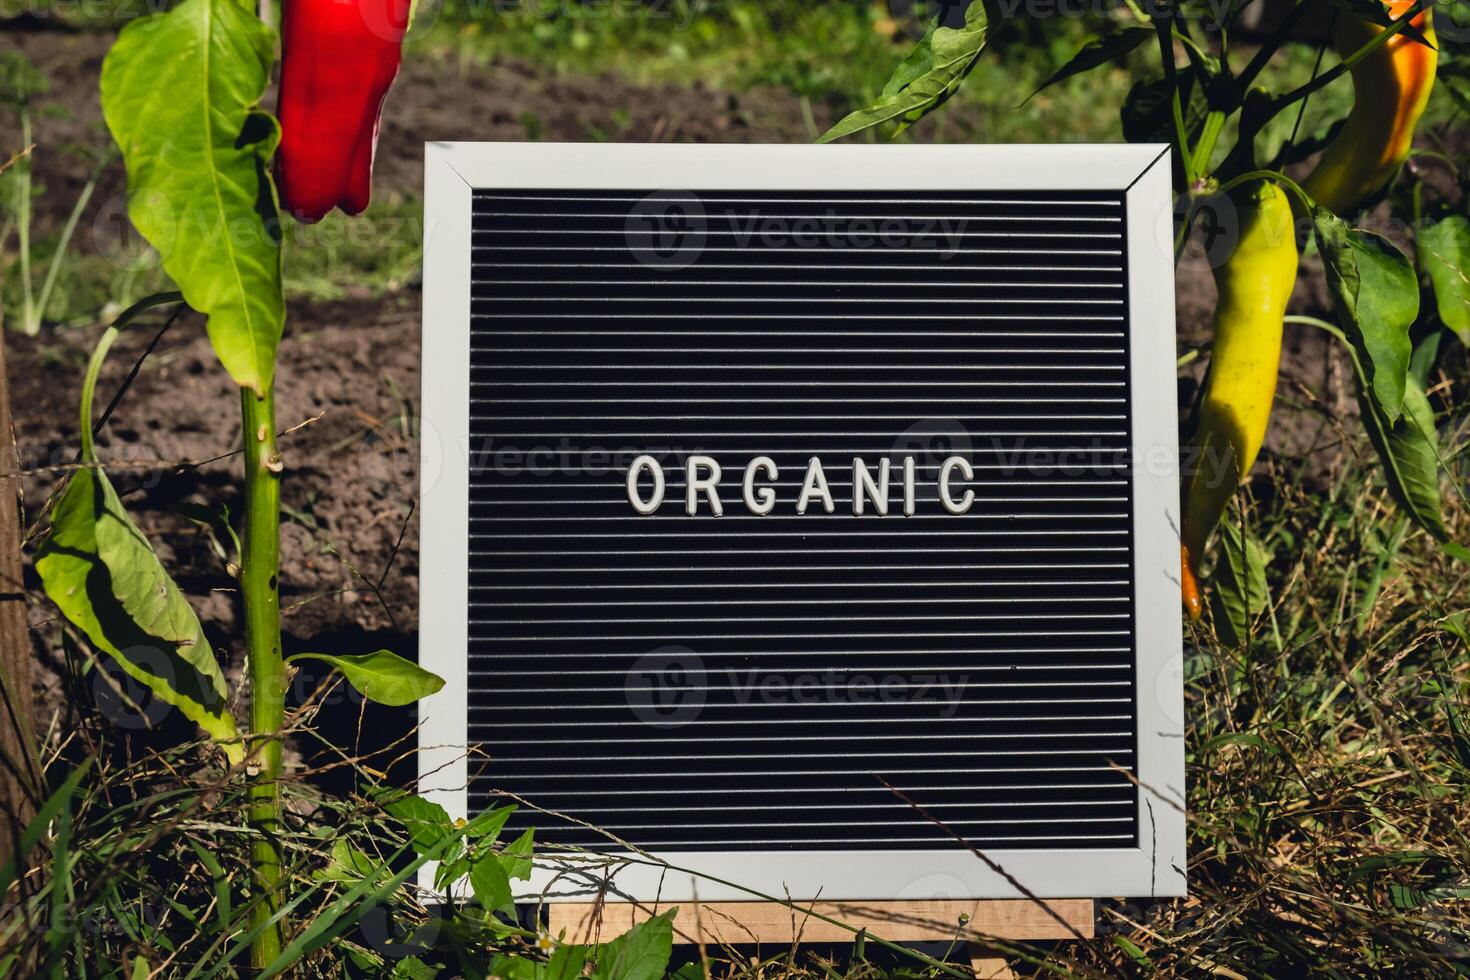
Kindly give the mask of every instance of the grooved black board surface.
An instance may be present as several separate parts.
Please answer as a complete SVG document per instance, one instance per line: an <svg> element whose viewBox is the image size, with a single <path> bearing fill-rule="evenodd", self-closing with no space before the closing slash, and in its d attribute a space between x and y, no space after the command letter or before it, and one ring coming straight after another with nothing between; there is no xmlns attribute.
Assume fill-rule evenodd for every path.
<svg viewBox="0 0 1470 980"><path fill-rule="evenodd" d="M655 850L950 847L952 839L882 786L879 774L976 844L992 849L1136 845L1136 789L1113 765L1133 769L1137 747L1125 224L1122 193L789 193L479 190L473 196L470 545L469 736L491 759L471 766L471 811L504 789ZM890 515L852 516L852 457L894 462ZM721 463L724 516L685 515L683 461L698 452ZM628 463L645 452L661 460L667 481L665 504L651 517L636 514L624 490ZM938 465L956 453L974 464L972 511L952 516L938 504ZM753 517L741 499L745 464L761 454L780 465L775 511ZM536 825L539 842L613 849L607 839L569 822L521 811L512 826ZM837 512L795 511L809 457L821 459ZM902 515L903 457L916 457L916 514Z"/></svg>

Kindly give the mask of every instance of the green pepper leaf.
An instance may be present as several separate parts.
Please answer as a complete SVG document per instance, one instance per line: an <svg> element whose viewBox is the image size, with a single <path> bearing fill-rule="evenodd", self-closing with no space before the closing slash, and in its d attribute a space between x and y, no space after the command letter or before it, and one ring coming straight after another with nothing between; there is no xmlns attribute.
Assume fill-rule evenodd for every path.
<svg viewBox="0 0 1470 980"><path fill-rule="evenodd" d="M988 21L983 2L976 0L967 8L964 27L959 28L933 27L898 67L879 99L872 106L850 113L816 141L826 143L890 122L898 122L900 132L945 102L955 92L977 63L988 37Z"/></svg>
<svg viewBox="0 0 1470 980"><path fill-rule="evenodd" d="M222 745L231 762L240 762L244 754L227 701L227 684L195 614L137 526L131 521L108 477L98 464L92 441L92 403L101 366L119 331L109 326L92 355L84 377L81 396L82 462L91 466L75 474L51 511L51 530L37 552L35 565L46 592L69 622L85 634L94 646L112 657L124 672L150 690L160 701L173 706Z"/></svg>
<svg viewBox="0 0 1470 980"><path fill-rule="evenodd" d="M1140 80L1132 86L1120 111L1120 116L1124 139L1133 143L1171 142L1175 137L1175 125L1172 113L1172 98L1174 90L1167 77L1161 74ZM1192 65L1176 72L1176 83L1179 89L1187 133L1192 138L1199 135L1209 111L1209 105L1197 69Z"/></svg>
<svg viewBox="0 0 1470 980"><path fill-rule="evenodd" d="M1312 217L1330 288L1342 328L1362 364L1373 401L1387 423L1394 423L1402 413L1411 349L1409 330L1419 312L1419 290L1417 278L1407 258L1393 245L1378 235L1352 228L1325 208L1315 207Z"/></svg>
<svg viewBox="0 0 1470 980"><path fill-rule="evenodd" d="M1462 343L1470 347L1470 220L1458 215L1453 215L1425 228L1419 235L1418 246L1420 261L1431 282L1440 319L1458 336Z"/></svg>
<svg viewBox="0 0 1470 980"><path fill-rule="evenodd" d="M172 705L217 741L222 741L233 762L242 757L234 720L228 709L226 683L195 614L123 508L109 480L100 469L78 472L51 512L52 530L38 551L35 564L46 592L68 621L84 633L95 647L111 656L128 675L145 686L163 702Z"/></svg>
<svg viewBox="0 0 1470 980"><path fill-rule="evenodd" d="M1219 539L1212 594L1213 618L1219 639L1228 646L1239 647L1249 635L1251 624L1265 608L1268 600L1265 572L1266 558L1260 542L1243 530L1235 521L1226 520L1218 528Z"/></svg>
<svg viewBox="0 0 1470 980"><path fill-rule="evenodd" d="M276 349L284 326L279 214L268 164L280 137L277 121L257 106L270 78L276 35L238 0L185 0L166 12L140 19L125 27L102 64L101 99L104 118L121 151L127 170L130 220L161 256L163 267L192 307L206 315L209 339L224 366L237 383L260 392L272 382Z"/></svg>
<svg viewBox="0 0 1470 980"><path fill-rule="evenodd" d="M933 35L940 25L940 15L935 15L928 23L925 31L912 51L900 62L881 92L880 97L886 98L896 95L916 80L932 69L934 54L932 44Z"/></svg>
<svg viewBox="0 0 1470 980"><path fill-rule="evenodd" d="M1066 79L1111 62L1156 36L1155 30L1150 27L1137 26L1124 28L1089 40L1069 61L1050 76L1022 102L1022 106L1041 91Z"/></svg>
<svg viewBox="0 0 1470 980"><path fill-rule="evenodd" d="M379 650L367 654L351 655L336 655L316 653L299 653L288 658L288 662L304 659L316 659L336 668L354 688L371 701L391 706L404 706L436 692L444 686L443 679L412 662L387 650Z"/></svg>
<svg viewBox="0 0 1470 980"><path fill-rule="evenodd" d="M1394 499L1417 524L1441 542L1450 543L1449 534L1442 517L1442 500L1439 488L1440 464L1436 423L1433 408L1417 379L1410 376L1406 385L1402 416L1391 423L1373 408L1360 393L1360 407L1369 436L1383 463L1387 485ZM1465 549L1453 544L1448 550L1458 558Z"/></svg>

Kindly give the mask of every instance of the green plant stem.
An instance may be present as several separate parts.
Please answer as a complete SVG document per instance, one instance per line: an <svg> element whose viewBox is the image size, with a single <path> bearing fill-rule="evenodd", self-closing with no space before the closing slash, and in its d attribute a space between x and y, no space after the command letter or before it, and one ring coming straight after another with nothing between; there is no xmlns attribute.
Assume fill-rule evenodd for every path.
<svg viewBox="0 0 1470 980"><path fill-rule="evenodd" d="M1173 46L1173 30L1174 16L1172 10L1155 17L1153 22L1158 39L1161 59L1167 81L1172 93L1171 106L1175 132L1175 149L1185 170L1186 183L1192 187L1198 176L1193 167L1193 157L1190 151L1187 129L1179 89Z"/></svg>
<svg viewBox="0 0 1470 980"><path fill-rule="evenodd" d="M1356 65L1406 27L1425 8L1424 0L1419 0L1401 16L1393 21L1369 41L1327 72L1315 77L1300 87L1272 100L1272 115L1299 100L1306 98L1348 72Z"/></svg>
<svg viewBox="0 0 1470 980"><path fill-rule="evenodd" d="M274 392L269 386L262 394L242 388L242 412L245 471L245 515L240 579L244 604L251 698L250 713L250 822L257 835L251 842L254 885L262 899L252 909L252 925L266 925L251 943L251 966L258 971L274 961L282 951L282 923L272 921L281 905L280 796L285 683L281 644L278 588L281 460L276 446Z"/></svg>
<svg viewBox="0 0 1470 980"><path fill-rule="evenodd" d="M38 331L39 324L35 315L31 283L30 259L31 185L31 171L30 156L18 161L16 180L16 201L15 206L18 241L22 302L21 330L27 335L34 336ZM20 111L21 131L21 145L28 148L31 144L31 122L28 110L23 106Z"/></svg>
<svg viewBox="0 0 1470 980"><path fill-rule="evenodd" d="M1196 175L1196 179L1200 179L1209 173L1209 164L1222 131L1227 117L1223 111L1213 110L1207 115L1199 141L1193 153L1192 169Z"/></svg>

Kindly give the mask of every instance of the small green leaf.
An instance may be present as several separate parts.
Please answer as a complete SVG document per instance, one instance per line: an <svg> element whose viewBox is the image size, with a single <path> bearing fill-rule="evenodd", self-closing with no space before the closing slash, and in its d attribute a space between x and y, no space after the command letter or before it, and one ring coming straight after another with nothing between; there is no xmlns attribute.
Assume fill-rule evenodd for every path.
<svg viewBox="0 0 1470 980"><path fill-rule="evenodd" d="M302 659L315 659L326 663L337 669L354 688L371 701L391 706L404 706L439 691L445 685L442 678L387 650L379 650L371 653L356 655L337 655L314 653L300 653L288 658L288 663Z"/></svg>
<svg viewBox="0 0 1470 980"><path fill-rule="evenodd" d="M247 5L234 0L185 0L165 12L136 20L123 29L103 63L100 86L104 119L123 155L128 177L128 212L133 224L159 253L163 266L191 307L206 315L208 335L218 356L237 384L261 391L271 383L284 317L279 217L268 165L279 138L279 124L258 106L270 77L276 38Z"/></svg>
<svg viewBox="0 0 1470 980"><path fill-rule="evenodd" d="M1367 375L1371 396L1387 422L1395 422L1401 415L1411 350L1409 331L1419 312L1419 289L1416 275L1407 258L1393 245L1378 235L1352 228L1325 208L1313 209L1313 223L1341 326L1356 352Z"/></svg>
<svg viewBox="0 0 1470 980"><path fill-rule="evenodd" d="M913 52L901 63L878 101L869 107L850 113L819 138L818 143L830 142L890 122L897 122L901 131L941 105L955 92L973 68L985 46L988 33L988 21L982 0L974 0L967 9L964 26L958 29L938 27L927 33Z"/></svg>
<svg viewBox="0 0 1470 980"><path fill-rule="evenodd" d="M386 812L403 824L409 835L414 850L420 855L436 851L458 834L447 812L440 805L411 794L397 795L389 791L390 796L384 807Z"/></svg>
<svg viewBox="0 0 1470 980"><path fill-rule="evenodd" d="M497 854L487 853L474 863L470 871L470 883L477 902L488 912L499 911L513 904L510 880Z"/></svg>
<svg viewBox="0 0 1470 980"><path fill-rule="evenodd" d="M663 913L639 923L626 933L597 949L595 965L591 975L592 980L660 980L666 970L672 951L673 919L678 908L672 908Z"/></svg>
<svg viewBox="0 0 1470 980"><path fill-rule="evenodd" d="M1158 75L1137 81L1131 88L1120 111L1122 129L1125 139L1132 143L1172 142L1175 137L1175 126L1172 110L1173 87L1166 76ZM1209 104L1204 92L1204 86L1198 82L1198 71L1192 66L1176 72L1175 78L1179 91L1187 132L1192 139L1199 135L1209 111Z"/></svg>
<svg viewBox="0 0 1470 980"><path fill-rule="evenodd" d="M490 960L488 971L489 976L502 978L502 980L540 980L540 973L544 967L541 963L526 958L497 954Z"/></svg>
<svg viewBox="0 0 1470 980"><path fill-rule="evenodd" d="M1068 62L1049 77L1023 101L1023 105L1041 91L1066 79L1111 62L1156 36L1155 30L1150 27L1137 26L1124 28L1089 40Z"/></svg>
<svg viewBox="0 0 1470 980"><path fill-rule="evenodd" d="M1424 229L1418 239L1420 261L1431 282L1440 319L1458 336L1462 343L1470 347L1470 220L1455 214Z"/></svg>
<svg viewBox="0 0 1470 980"><path fill-rule="evenodd" d="M1220 524L1217 563L1215 567L1212 600L1215 626L1221 642L1229 646L1240 646L1249 635L1250 626L1266 606L1268 598L1265 571L1266 559L1260 543L1233 521L1227 520Z"/></svg>
<svg viewBox="0 0 1470 980"><path fill-rule="evenodd" d="M395 963L389 975L392 980L434 980L441 975L439 970L426 964L418 958L409 956L399 960Z"/></svg>
<svg viewBox="0 0 1470 980"><path fill-rule="evenodd" d="M567 944L557 946L548 959L545 969L539 973L539 980L578 980L582 975L590 949L585 946Z"/></svg>
<svg viewBox="0 0 1470 980"><path fill-rule="evenodd" d="M1137 963L1147 968L1151 968L1151 961L1141 948L1121 934L1114 934L1114 941L1127 955Z"/></svg>
<svg viewBox="0 0 1470 980"><path fill-rule="evenodd" d="M478 845L487 846L495 842L508 819L518 807L512 805L508 805L483 812L472 819L464 826L464 834L467 839Z"/></svg>
<svg viewBox="0 0 1470 980"><path fill-rule="evenodd" d="M534 828L529 828L514 841L505 847L499 857L508 877L514 880L528 880L533 870Z"/></svg>
<svg viewBox="0 0 1470 980"><path fill-rule="evenodd" d="M436 877L437 886L446 888L451 884L461 879L470 871L472 863L480 853L486 853L495 842L509 817L517 808L511 805L483 812L464 825L461 832L466 841L474 845L474 849L451 849L439 867Z"/></svg>
<svg viewBox="0 0 1470 980"><path fill-rule="evenodd" d="M380 869L367 855L344 838L338 838L333 844L329 862L319 875L323 880L349 882L357 882L374 874Z"/></svg>
<svg viewBox="0 0 1470 980"><path fill-rule="evenodd" d="M147 958L141 955L137 955L134 959L132 973L132 980L147 980L151 973L151 968Z"/></svg>

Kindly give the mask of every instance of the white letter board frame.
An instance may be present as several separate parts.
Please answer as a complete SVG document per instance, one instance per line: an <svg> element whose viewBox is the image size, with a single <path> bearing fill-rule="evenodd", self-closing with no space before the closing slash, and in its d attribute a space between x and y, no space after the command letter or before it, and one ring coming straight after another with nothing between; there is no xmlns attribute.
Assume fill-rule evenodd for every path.
<svg viewBox="0 0 1470 980"><path fill-rule="evenodd" d="M445 680L445 688L419 704L419 791L457 817L468 816L468 680L471 208L474 189L733 191L911 191L919 179L924 189L954 191L1113 191L1125 194L1132 448L1138 810L1138 847L986 850L986 854L1034 895L1046 898L1186 895L1182 665L1179 568L1179 504L1173 264L1173 214L1168 149L1165 145L784 145L432 143L426 145L422 351L420 659ZM628 852L595 862L551 858L540 851L532 881L516 883L526 899L585 900L610 873L613 891L643 901L742 900L760 895L805 900L879 900L901 898L1021 898L1023 891L957 844L932 850L717 850L672 852L660 864ZM475 764L493 769L494 745Z"/></svg>

